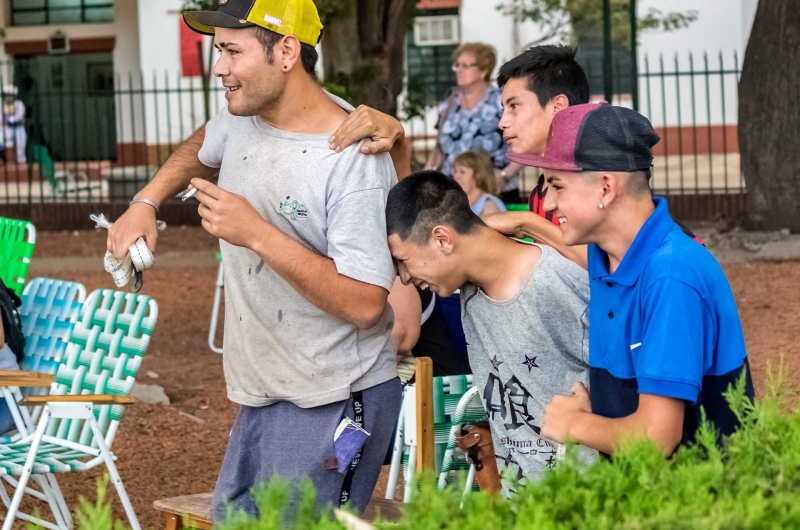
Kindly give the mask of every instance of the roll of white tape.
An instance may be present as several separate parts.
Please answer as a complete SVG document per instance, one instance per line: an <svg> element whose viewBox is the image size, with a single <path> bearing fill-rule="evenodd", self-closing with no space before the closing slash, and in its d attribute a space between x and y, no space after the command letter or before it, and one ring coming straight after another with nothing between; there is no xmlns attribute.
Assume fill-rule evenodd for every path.
<svg viewBox="0 0 800 530"><path fill-rule="evenodd" d="M139 238L133 246L129 247L129 255L136 270L141 272L152 267L155 263L155 259L153 255L142 238Z"/></svg>
<svg viewBox="0 0 800 530"><path fill-rule="evenodd" d="M126 286L136 274L153 267L155 263L155 259L152 253L143 239L139 238L134 244L130 246L128 254L121 260L116 259L111 253L107 251L104 257L104 269L111 274L116 286L121 288ZM110 228L111 224L107 220L103 214L97 214L90 217L96 222L98 227L105 228ZM157 230L162 231L166 228L166 224L162 221L157 221ZM141 286L141 282L139 281L136 289L138 290ZM142 279L140 274L138 280Z"/></svg>
<svg viewBox="0 0 800 530"><path fill-rule="evenodd" d="M117 260L109 251L105 254L104 263L105 270L111 274L118 288L126 286L134 275L135 271L142 272L154 266L155 260L153 255L142 238L139 238L134 245L130 245L128 255L122 260Z"/></svg>

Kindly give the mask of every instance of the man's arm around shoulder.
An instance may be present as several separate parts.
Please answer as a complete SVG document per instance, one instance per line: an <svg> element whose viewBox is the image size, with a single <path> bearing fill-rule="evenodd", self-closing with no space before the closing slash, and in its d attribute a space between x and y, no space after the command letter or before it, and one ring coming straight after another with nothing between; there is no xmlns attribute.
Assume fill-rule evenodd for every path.
<svg viewBox="0 0 800 530"><path fill-rule="evenodd" d="M548 220L533 212L527 211L512 211L496 213L487 216L484 220L489 227L501 233L522 239L528 237L539 243L552 247L564 256L584 268L588 269L587 249L585 245L568 246L564 244L560 228Z"/></svg>

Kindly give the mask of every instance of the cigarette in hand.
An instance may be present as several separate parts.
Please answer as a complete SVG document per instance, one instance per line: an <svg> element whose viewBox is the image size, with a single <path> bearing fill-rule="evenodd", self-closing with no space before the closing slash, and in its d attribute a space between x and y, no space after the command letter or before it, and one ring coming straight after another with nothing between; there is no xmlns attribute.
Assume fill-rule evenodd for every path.
<svg viewBox="0 0 800 530"><path fill-rule="evenodd" d="M187 194L183 196L181 200L184 202L195 195L198 189L196 188L192 188Z"/></svg>

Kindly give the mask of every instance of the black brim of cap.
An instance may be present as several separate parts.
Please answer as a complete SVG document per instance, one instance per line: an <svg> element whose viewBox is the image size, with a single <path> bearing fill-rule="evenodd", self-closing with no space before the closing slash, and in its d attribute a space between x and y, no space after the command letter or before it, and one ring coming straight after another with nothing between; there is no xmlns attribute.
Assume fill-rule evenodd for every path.
<svg viewBox="0 0 800 530"><path fill-rule="evenodd" d="M215 35L215 28L221 28L238 29L257 26L254 24L243 20L219 11L185 11L183 14L184 21L193 31L206 35Z"/></svg>

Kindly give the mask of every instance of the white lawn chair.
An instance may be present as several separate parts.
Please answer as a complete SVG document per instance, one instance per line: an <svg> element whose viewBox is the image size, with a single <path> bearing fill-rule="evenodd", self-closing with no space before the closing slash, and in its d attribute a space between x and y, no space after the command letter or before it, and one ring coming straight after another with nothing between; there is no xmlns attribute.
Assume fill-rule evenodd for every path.
<svg viewBox="0 0 800 530"><path fill-rule="evenodd" d="M433 470L439 477L438 485L441 490L451 481L456 471L469 469L465 493L473 489L475 471L461 451L456 448L454 433L458 433L464 423L471 423L485 419L486 415L471 376L432 377L432 364L429 358L416 358L415 383L405 388L393 451L385 498L392 500L402 466L404 477L404 502L409 502L413 491L415 474L424 470Z"/></svg>
<svg viewBox="0 0 800 530"><path fill-rule="evenodd" d="M24 357L20 363L20 371L29 373L55 374L62 359L75 323L78 319L86 294L86 288L80 283L44 278L35 278L26 286L21 299L22 303L19 312L22 324L22 330L26 340ZM8 443L16 441L34 431L40 408L30 411L25 407L18 408L17 404L23 397L43 393L45 389L33 388L4 387L0 386L0 399L6 399L18 432L10 436L0 436L0 443Z"/></svg>
<svg viewBox="0 0 800 530"><path fill-rule="evenodd" d="M25 520L52 530L68 530L73 526L70 511L56 482L55 473L83 472L105 464L133 530L141 529L114 463L115 458L110 449L118 428L124 405L133 401L129 396L157 319L158 309L156 302L147 296L108 290L97 290L90 295L84 304L80 319L73 330L65 356L51 385L49 395L28 397L21 405L44 406L35 432L14 443L0 445L0 475L16 489L11 499L4 488L0 488L0 497L8 509L2 530L10 530L15 519ZM55 523L19 511L21 500L26 494L47 502L52 512ZM0 384L19 386L43 386L20 375L21 380L0 380ZM40 492L27 486L31 480L40 487Z"/></svg>

